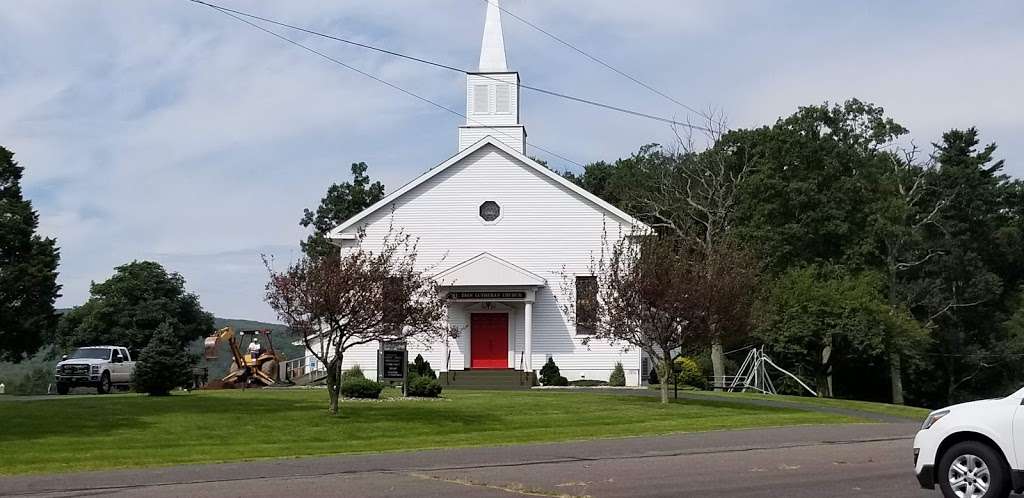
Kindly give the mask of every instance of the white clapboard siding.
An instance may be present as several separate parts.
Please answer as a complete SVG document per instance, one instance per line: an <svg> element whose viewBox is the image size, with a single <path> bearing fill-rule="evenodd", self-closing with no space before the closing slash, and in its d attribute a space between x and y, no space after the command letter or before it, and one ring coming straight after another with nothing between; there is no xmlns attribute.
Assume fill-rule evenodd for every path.
<svg viewBox="0 0 1024 498"><path fill-rule="evenodd" d="M421 268L438 272L486 252L547 279L547 286L538 290L534 307L532 368L539 370L549 356L553 357L564 375L572 380L582 378L606 380L616 361L622 361L630 384L640 383L640 355L638 351L624 351L622 346L596 340L585 346L563 311L563 285L573 285L575 275L589 275L593 260L599 257L602 249L631 230L630 224L488 142L478 149L394 200L390 205L376 210L345 231L352 234L361 226L365 228L364 248L372 251L379 248L391 225L417 237L417 261ZM522 303L511 304L510 331L515 349L510 347L510 367L517 368L525 337ZM465 333L450 345L452 370L463 368L468 364L469 334ZM487 224L479 216L479 206L486 201L496 201L502 208L498 223ZM422 353L436 370L444 364L442 343L410 353ZM469 319L462 304L454 303L449 306L450 321L468 330ZM357 360L364 368L370 365L361 357Z"/></svg>
<svg viewBox="0 0 1024 498"><path fill-rule="evenodd" d="M478 142L486 136L494 136L517 151L525 152L526 134L524 126L516 126L495 126L491 127L469 126L460 127L459 132L459 150L461 151Z"/></svg>

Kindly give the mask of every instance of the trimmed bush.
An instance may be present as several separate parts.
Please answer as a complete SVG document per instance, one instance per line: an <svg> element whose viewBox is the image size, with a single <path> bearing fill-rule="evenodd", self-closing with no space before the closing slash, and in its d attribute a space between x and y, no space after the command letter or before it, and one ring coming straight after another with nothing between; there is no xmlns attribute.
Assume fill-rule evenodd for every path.
<svg viewBox="0 0 1024 498"><path fill-rule="evenodd" d="M675 366L675 370L677 371L676 378L678 384L691 386L703 389L706 387L706 380L698 363L693 358L687 357L679 357L674 360Z"/></svg>
<svg viewBox="0 0 1024 498"><path fill-rule="evenodd" d="M132 381L134 389L139 392L145 392L152 396L167 396L173 389L188 386L192 379L193 358L178 341L178 336L171 327L169 323L165 322L158 327L147 345L141 352L136 364Z"/></svg>
<svg viewBox="0 0 1024 498"><path fill-rule="evenodd" d="M407 390L407 395L414 397L436 398L442 393L442 386L436 380L423 376L416 376L409 379Z"/></svg>
<svg viewBox="0 0 1024 498"><path fill-rule="evenodd" d="M415 376L424 377L431 379L436 379L437 377L429 362L425 361L421 354L418 354L412 363L408 364L408 375L410 378Z"/></svg>
<svg viewBox="0 0 1024 498"><path fill-rule="evenodd" d="M358 364L356 364L351 367L342 373L342 383L358 379L365 379L365 375Z"/></svg>
<svg viewBox="0 0 1024 498"><path fill-rule="evenodd" d="M626 382L624 370L623 366L620 362L616 362L613 370L609 378L608 384L611 386L616 386L618 387L625 386Z"/></svg>
<svg viewBox="0 0 1024 498"><path fill-rule="evenodd" d="M348 398L371 399L378 399L381 392L385 387L377 382L363 378L363 379L356 378L343 383L341 390L342 396Z"/></svg>
<svg viewBox="0 0 1024 498"><path fill-rule="evenodd" d="M44 367L36 367L24 374L20 380L11 383L6 386L6 392L10 394L19 395L36 395L47 394L49 386L53 381L53 377L52 370Z"/></svg>
<svg viewBox="0 0 1024 498"><path fill-rule="evenodd" d="M554 381L551 385L558 386L568 386L569 382L567 378L559 375Z"/></svg>
<svg viewBox="0 0 1024 498"><path fill-rule="evenodd" d="M655 385L660 384L660 378L656 369L658 368L652 367L649 373L648 378L648 384Z"/></svg>
<svg viewBox="0 0 1024 498"><path fill-rule="evenodd" d="M556 383L560 377L560 371L553 359L549 357L546 363L545 363L540 371L540 383L545 386L560 385Z"/></svg>

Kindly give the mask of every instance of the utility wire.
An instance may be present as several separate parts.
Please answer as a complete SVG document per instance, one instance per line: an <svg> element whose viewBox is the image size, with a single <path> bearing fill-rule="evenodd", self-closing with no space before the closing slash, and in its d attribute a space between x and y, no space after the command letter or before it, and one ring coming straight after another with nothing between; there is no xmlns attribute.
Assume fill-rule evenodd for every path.
<svg viewBox="0 0 1024 498"><path fill-rule="evenodd" d="M560 43L589 59L626 78L652 92L686 109L703 117L707 117L707 114L683 103L676 99L631 75L590 54L567 41L546 30L524 18L519 16L496 3L492 0L483 0L485 3L492 4L503 12L532 28Z"/></svg>
<svg viewBox="0 0 1024 498"><path fill-rule="evenodd" d="M510 138L517 138L501 130L486 125L470 118L466 115L399 86L355 67L301 43L236 15L229 9L217 6L201 0L189 0L195 3L205 5L226 15L273 36L362 75L435 107L460 117ZM531 142L527 142L528 145L552 156L581 167L585 165Z"/></svg>
<svg viewBox="0 0 1024 498"><path fill-rule="evenodd" d="M227 14L236 14L231 16L241 21L237 16L242 16L320 37L382 53L435 67L465 74L471 74L495 81L504 82L497 78L445 64L358 42L286 23L272 19L214 4L201 0L190 0L193 2L205 5ZM706 132L713 131L707 128L663 117L591 100L533 86L520 83L520 87L535 92L601 108L670 124ZM291 43L297 43L292 40L288 39ZM246 22L251 25L256 26L255 24Z"/></svg>

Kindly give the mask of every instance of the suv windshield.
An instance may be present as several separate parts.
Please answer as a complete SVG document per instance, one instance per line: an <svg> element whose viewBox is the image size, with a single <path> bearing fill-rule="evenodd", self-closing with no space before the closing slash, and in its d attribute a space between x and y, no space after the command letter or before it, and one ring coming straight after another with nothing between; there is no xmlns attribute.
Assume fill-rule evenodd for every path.
<svg viewBox="0 0 1024 498"><path fill-rule="evenodd" d="M110 350L105 348L81 348L76 350L68 357L71 359L110 359Z"/></svg>

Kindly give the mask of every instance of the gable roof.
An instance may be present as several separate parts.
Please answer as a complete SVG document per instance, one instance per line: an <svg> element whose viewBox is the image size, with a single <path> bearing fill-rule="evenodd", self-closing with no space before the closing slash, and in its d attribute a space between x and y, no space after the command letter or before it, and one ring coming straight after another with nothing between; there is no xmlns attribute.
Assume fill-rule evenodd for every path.
<svg viewBox="0 0 1024 498"><path fill-rule="evenodd" d="M483 252L436 275L433 279L446 286L533 286L537 287L546 285L546 279L487 252Z"/></svg>
<svg viewBox="0 0 1024 498"><path fill-rule="evenodd" d="M605 211L624 221L645 231L650 230L645 224L551 170L505 144L492 136L488 135L477 142L416 178L335 228L328 233L328 238L335 239L354 238L356 234L342 234L347 230L359 224L362 220L382 208L391 204L403 195L454 165L473 153L487 145L491 145L511 156L518 161L547 177L571 192L576 194Z"/></svg>

